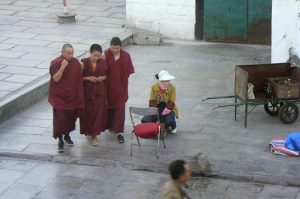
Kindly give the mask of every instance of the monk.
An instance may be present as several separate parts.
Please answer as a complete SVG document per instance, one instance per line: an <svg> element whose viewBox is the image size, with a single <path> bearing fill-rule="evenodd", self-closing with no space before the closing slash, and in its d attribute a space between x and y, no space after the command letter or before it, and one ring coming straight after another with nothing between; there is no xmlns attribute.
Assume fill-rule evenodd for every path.
<svg viewBox="0 0 300 199"><path fill-rule="evenodd" d="M134 74L134 68L129 53L122 49L122 43L119 37L113 37L110 43L110 49L105 52L105 59L107 63L108 67L108 77L107 81L108 85L107 99L108 105L108 129L113 131L116 133L118 142L123 144L124 138L123 131L124 133L125 113L125 106L128 99L128 81L130 74Z"/></svg>
<svg viewBox="0 0 300 199"><path fill-rule="evenodd" d="M71 44L64 44L61 51L62 55L58 57L51 62L50 68L50 72L51 78L50 80L48 102L52 105L53 109L53 135L54 139L59 138L58 147L58 152L64 152L64 146L63 135L65 142L69 145L74 145L73 141L72 141L69 133L75 129L75 123L80 111L84 105L83 89L81 77L81 67L80 63L77 59L73 57L74 50Z"/></svg>
<svg viewBox="0 0 300 199"><path fill-rule="evenodd" d="M102 53L102 47L98 44L93 44L90 48L90 57L83 59L81 63L83 72L82 73L83 79L84 95L85 101L85 105L83 113L80 119L80 125L81 133L86 135L91 136L91 144L95 146L99 145L99 142L97 138L97 135L106 130L107 120L106 80L107 76L107 66L105 60L101 59Z"/></svg>

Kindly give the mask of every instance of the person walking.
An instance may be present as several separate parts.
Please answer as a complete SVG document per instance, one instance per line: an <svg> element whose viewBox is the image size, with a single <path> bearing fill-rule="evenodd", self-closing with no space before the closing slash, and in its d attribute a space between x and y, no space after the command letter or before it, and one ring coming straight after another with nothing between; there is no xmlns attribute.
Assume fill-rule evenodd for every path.
<svg viewBox="0 0 300 199"><path fill-rule="evenodd" d="M131 58L129 53L122 49L122 41L117 37L113 37L110 43L110 49L105 52L105 58L108 68L107 86L108 92L107 91L108 113L108 129L114 131L117 136L117 140L120 144L124 142L124 135L125 111L126 103L128 99L128 80L130 75L134 73L134 69Z"/></svg>
<svg viewBox="0 0 300 199"><path fill-rule="evenodd" d="M52 105L53 109L53 136L55 139L59 138L58 147L58 152L64 152L64 141L69 145L74 145L73 141L72 141L69 133L75 129L75 124L76 120L80 113L80 111L84 105L83 89L81 75L81 67L80 63L77 59L73 57L74 50L71 44L64 44L62 48L61 55L52 61L50 65L50 73L51 77L49 86L49 90L48 101Z"/></svg>
<svg viewBox="0 0 300 199"><path fill-rule="evenodd" d="M85 105L84 110L80 118L80 133L86 135L91 136L91 144L95 146L99 145L99 141L97 137L101 132L105 131L107 122L107 114L106 85L107 71L108 69L105 61L101 59L102 51L102 47L98 44L93 44L90 48L90 57L83 59L81 63L82 67L83 85L84 91Z"/></svg>

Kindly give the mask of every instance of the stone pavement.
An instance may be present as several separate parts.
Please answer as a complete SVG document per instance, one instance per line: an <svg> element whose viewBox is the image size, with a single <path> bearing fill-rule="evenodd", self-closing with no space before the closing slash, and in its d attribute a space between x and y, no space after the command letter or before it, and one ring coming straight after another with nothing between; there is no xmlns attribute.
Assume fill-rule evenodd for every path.
<svg viewBox="0 0 300 199"><path fill-rule="evenodd" d="M132 34L124 28L125 20L125 0L67 0L68 8L77 14L76 18L78 22L70 24L63 24L57 23L57 14L62 13L62 0L1 0L0 3L0 121L3 121L15 113L10 109L13 105L15 111L21 110L30 105L34 101L31 99L38 99L46 94L47 87L47 83L49 79L48 72L49 64L52 59L60 54L62 44L68 42L75 46L75 56L83 55L89 48L90 44L97 43L101 44L106 48L111 37L118 36L124 39ZM25 95L35 89L36 93L31 93L30 97ZM11 102L15 103L11 106L4 107ZM13 102L22 96L23 99Z"/></svg>
<svg viewBox="0 0 300 199"><path fill-rule="evenodd" d="M180 113L180 118L178 122L178 135L168 135L166 141L167 149L160 147L160 158L156 161L154 149L148 147L134 148L133 158L129 156L130 144L130 134L131 128L128 115L126 121L125 144L117 144L115 135L105 132L100 135L101 144L97 147L91 146L88 139L76 130L72 134L76 146L67 148L67 152L63 154L57 154L57 142L51 138L52 115L51 108L45 99L0 125L0 155L4 156L72 165L100 166L112 168L123 168L130 170L140 170L152 172L165 172L168 163L174 159L183 158L190 162L195 176L209 176L236 180L299 186L300 173L296 172L300 165L298 158L272 155L268 150L268 142L275 137L283 137L289 132L298 130L300 126L298 121L288 126L280 123L278 118L271 117L265 113L262 106L258 107L249 115L248 128L244 128L242 117L234 122L234 109L231 107L214 110L211 108L220 103L231 102L227 100L201 102L201 99L210 96L233 94L234 68L236 64L270 63L270 46L262 46L195 42L168 41L162 46L130 46L126 48L131 54L137 72L131 77L129 87L130 92L128 106L147 106L150 85L154 82L154 74L164 69L178 77L173 81L177 88L177 103ZM142 144L154 144L155 140L148 140Z"/></svg>
<svg viewBox="0 0 300 199"><path fill-rule="evenodd" d="M57 163L53 163L7 158L0 158L0 175L1 179L0 190L0 199L23 199L27 198L40 199L53 199L57 198L72 199L90 198L107 199L158 199L161 193L163 184L168 180L168 176L164 174L145 171L132 170L128 170L121 167L95 166L94 167L81 165L68 165ZM277 198L300 199L300 189L295 187L290 187L257 183L233 181L220 179L208 178L192 178L190 182L189 195L194 199L270 199Z"/></svg>

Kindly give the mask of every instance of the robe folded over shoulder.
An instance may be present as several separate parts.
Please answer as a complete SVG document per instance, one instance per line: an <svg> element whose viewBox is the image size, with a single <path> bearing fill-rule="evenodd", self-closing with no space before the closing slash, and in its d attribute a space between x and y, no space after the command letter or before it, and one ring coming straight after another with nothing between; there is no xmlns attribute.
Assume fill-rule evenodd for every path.
<svg viewBox="0 0 300 199"><path fill-rule="evenodd" d="M110 108L123 108L128 99L128 79L130 75L130 74L134 73L134 69L130 55L126 51L122 50L121 50L120 54L120 58L117 60L115 60L113 53L109 50L105 52L105 57L108 67L108 90L107 94L108 106Z"/></svg>
<svg viewBox="0 0 300 199"><path fill-rule="evenodd" d="M95 83L87 80L83 82L84 92L85 104L84 108L83 113L80 118L80 129L81 134L93 136L98 135L106 129L107 123L107 115L106 84L106 80ZM95 70L93 71L91 63L90 58L87 58L82 60L84 67L82 75L84 77L94 76L96 77L103 76L107 76L107 67L106 62L100 59L97 63Z"/></svg>
<svg viewBox="0 0 300 199"><path fill-rule="evenodd" d="M72 58L72 59L68 61L69 63L65 69L62 78L57 82L53 81L53 76L59 69L64 58L61 56L52 61L50 67L51 81L50 79L48 102L55 108L66 110L72 110L80 108L83 108L84 104L83 90L81 74L81 67L79 62L76 58Z"/></svg>

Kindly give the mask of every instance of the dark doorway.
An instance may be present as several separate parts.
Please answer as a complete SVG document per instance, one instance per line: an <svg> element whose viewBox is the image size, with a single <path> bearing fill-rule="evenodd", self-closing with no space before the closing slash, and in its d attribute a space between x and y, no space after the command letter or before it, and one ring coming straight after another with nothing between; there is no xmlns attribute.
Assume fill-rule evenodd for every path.
<svg viewBox="0 0 300 199"><path fill-rule="evenodd" d="M256 43L271 44L271 26L272 4L272 0L196 0L196 15L195 34L195 38L201 40L240 43Z"/></svg>
<svg viewBox="0 0 300 199"><path fill-rule="evenodd" d="M204 0L196 0L196 16L195 33L195 38L199 40L203 40L204 38Z"/></svg>

